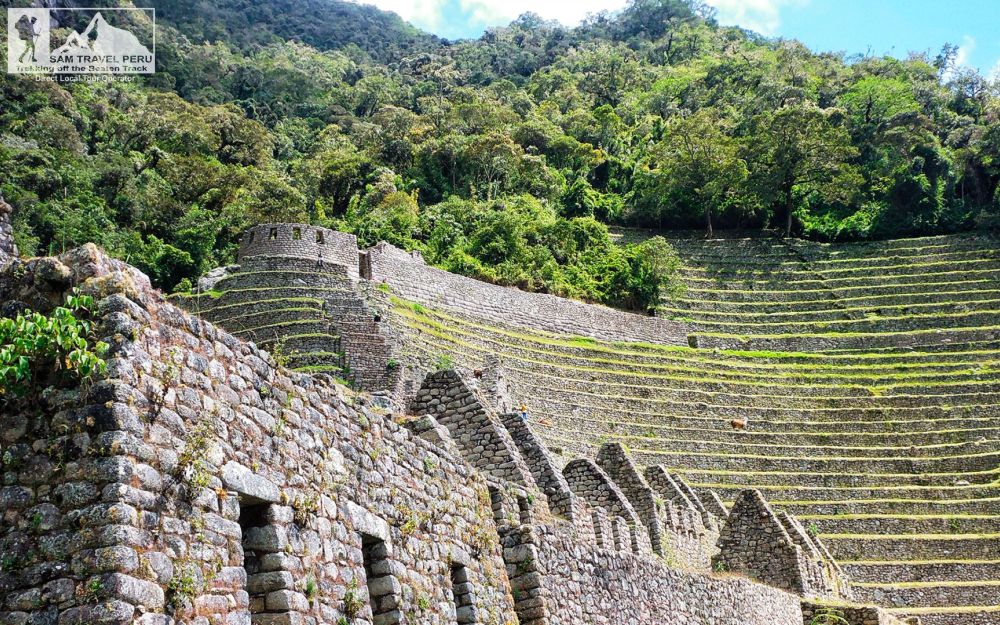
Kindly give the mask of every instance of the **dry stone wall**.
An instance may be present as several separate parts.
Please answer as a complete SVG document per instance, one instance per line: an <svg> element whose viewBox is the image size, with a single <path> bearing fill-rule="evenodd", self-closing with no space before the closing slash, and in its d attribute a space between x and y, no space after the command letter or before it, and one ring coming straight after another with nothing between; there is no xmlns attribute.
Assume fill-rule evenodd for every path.
<svg viewBox="0 0 1000 625"><path fill-rule="evenodd" d="M447 428L468 462L495 479L514 483L522 487L533 489L537 488L530 471L511 437L498 418L454 370L446 370L433 373L425 378L423 385L410 404L410 413L416 415L431 415L439 423Z"/></svg>
<svg viewBox="0 0 1000 625"><path fill-rule="evenodd" d="M613 340L655 341L666 344L687 345L687 331L683 324L659 318L627 313L601 306L582 303L546 294L532 293L490 284L454 274L426 265L421 258L383 242L363 253L362 276L375 282L388 284L392 291L411 301L503 322L513 326Z"/></svg>
<svg viewBox="0 0 1000 625"><path fill-rule="evenodd" d="M348 275L357 279L359 255L356 236L349 234L304 224L277 223L275 224L262 224L249 229L241 238L238 256L241 261L249 257L258 256L289 257L303 258L314 261L319 265L326 264L338 265L348 268Z"/></svg>
<svg viewBox="0 0 1000 625"><path fill-rule="evenodd" d="M310 623L336 623L342 616L354 623L454 623L453 567L460 565L469 581L479 623L511 624L512 604L497 537L490 529L490 506L486 482L464 462L342 395L342 389L321 379L279 370L265 353L162 301L141 274L86 247L61 258L74 283L98 298L102 333L111 344L107 378L88 389L66 389L47 400L3 405L4 509L0 529L5 565L0 576L0 623L82 623L251 623ZM33 267L26 268L23 285L5 289L5 296L37 306L47 298L32 292Z"/></svg>
<svg viewBox="0 0 1000 625"><path fill-rule="evenodd" d="M783 591L736 578L715 578L687 573L669 568L659 561L631 554L616 553L594 548L556 532L539 531L531 553L539 576L546 586L545 603L549 625L619 625L624 623L646 625L802 625L803 619L798 597ZM505 554L511 551L505 538Z"/></svg>
<svg viewBox="0 0 1000 625"><path fill-rule="evenodd" d="M11 222L13 209L0 195L0 268L18 256L18 250L13 237L13 228Z"/></svg>
<svg viewBox="0 0 1000 625"><path fill-rule="evenodd" d="M776 514L758 490L745 490L737 498L721 531L718 543L719 551L712 559L713 570L739 573L756 580L809 597L850 598L845 579L841 579L839 570L825 560L824 554L796 519L784 512Z"/></svg>
<svg viewBox="0 0 1000 625"><path fill-rule="evenodd" d="M655 624L778 625L804 622L797 596L746 580L670 569L668 551L684 552L687 565L704 571L716 518L684 481L661 470L640 474L621 445L604 446L596 460L573 460L559 473L547 450L517 414L496 412L510 403L502 375L490 370L469 376L444 370L424 377L403 427L365 396L350 395L328 376L296 374L279 367L267 353L165 302L141 273L87 246L56 259L38 259L1 272L3 301L44 310L60 301L72 284L97 299L100 333L111 346L107 375L94 385L51 390L27 401L0 404L3 469L0 526L0 623L7 625L89 624L366 625L479 623L485 625ZM751 491L734 506L719 541L721 567L812 595L830 591L822 559L823 549L792 518L776 519L759 494ZM281 259L272 253L242 257L243 264L265 269ZM289 242L303 241L293 228Z"/></svg>

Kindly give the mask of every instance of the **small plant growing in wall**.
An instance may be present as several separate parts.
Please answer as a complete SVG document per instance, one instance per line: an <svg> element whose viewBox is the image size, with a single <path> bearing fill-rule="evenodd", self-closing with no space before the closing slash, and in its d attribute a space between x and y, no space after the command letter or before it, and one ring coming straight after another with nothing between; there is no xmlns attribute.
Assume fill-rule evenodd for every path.
<svg viewBox="0 0 1000 625"><path fill-rule="evenodd" d="M187 562L175 567L174 573L167 585L166 594L167 605L174 611L191 603L201 590L198 571L193 563Z"/></svg>
<svg viewBox="0 0 1000 625"><path fill-rule="evenodd" d="M361 610L364 604L359 592L357 578L353 578L347 585L343 601L342 612L347 619L353 619L357 617Z"/></svg>
<svg viewBox="0 0 1000 625"><path fill-rule="evenodd" d="M849 623L844 617L844 613L837 609L830 607L820 607L810 621L810 625L849 625Z"/></svg>
<svg viewBox="0 0 1000 625"><path fill-rule="evenodd" d="M97 603L99 600L100 594L103 589L103 585L100 579L95 577L85 584L80 592L80 598L83 603Z"/></svg>
<svg viewBox="0 0 1000 625"><path fill-rule="evenodd" d="M314 577L311 576L306 579L304 590L304 593L307 599L311 602L318 594L319 589L316 581Z"/></svg>
<svg viewBox="0 0 1000 625"><path fill-rule="evenodd" d="M454 362L452 356L447 354L441 354L435 359L434 366L436 371L440 371L449 370L454 368Z"/></svg>
<svg viewBox="0 0 1000 625"><path fill-rule="evenodd" d="M74 294L68 297L66 305L55 308L49 316L29 311L21 312L14 318L0 319L0 396L23 396L41 379L47 380L75 378L87 383L93 376L102 374L106 369L106 363L102 358L108 350L108 344L95 340L92 323L89 319L94 303L92 297Z"/></svg>
<svg viewBox="0 0 1000 625"><path fill-rule="evenodd" d="M400 365L399 361L394 358L390 358L387 363L386 367L388 371L394 371L399 369Z"/></svg>
<svg viewBox="0 0 1000 625"><path fill-rule="evenodd" d="M818 536L819 532L819 528L815 522L810 522L806 529L807 533L812 537Z"/></svg>

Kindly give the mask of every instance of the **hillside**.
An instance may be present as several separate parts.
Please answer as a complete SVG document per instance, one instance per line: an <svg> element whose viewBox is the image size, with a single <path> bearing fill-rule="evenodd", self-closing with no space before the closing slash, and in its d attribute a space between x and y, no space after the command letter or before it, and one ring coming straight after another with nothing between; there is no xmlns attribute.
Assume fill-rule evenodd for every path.
<svg viewBox="0 0 1000 625"><path fill-rule="evenodd" d="M673 239L681 255L688 292L670 305L688 335L664 332L649 324L644 340L616 340L598 325L560 332L507 318L485 294L473 299L443 295L430 279L385 277L397 298L392 315L407 336L405 352L427 364L446 354L450 362L477 369L495 358L502 363L517 402L527 403L535 429L563 461L613 442L624 444L642 465L658 464L683 477L707 500L712 489L730 506L741 488L757 487L774 505L793 513L825 543L850 576L857 597L903 614L920 615L927 625L1000 623L998 501L1000 386L1000 316L995 303L1000 294L1000 241L987 237L950 236L847 245L823 245L771 238ZM731 419L746 420L746 431L733 430ZM569 325L553 310L554 325Z"/></svg>
<svg viewBox="0 0 1000 625"><path fill-rule="evenodd" d="M342 49L353 45L381 63L398 62L404 57L438 48L442 44L437 38L421 31L405 22L393 13L381 11L369 5L325 0L276 0L265 3L242 0L225 0L221 2L209 2L205 0L157 1L143 5L156 7L158 19L164 20L193 42L226 43L246 52L258 47L294 40L321 51Z"/></svg>
<svg viewBox="0 0 1000 625"><path fill-rule="evenodd" d="M204 270L233 261L238 234L254 223L291 220L355 232L367 246L383 240L420 252L434 265L488 281L636 310L654 309L662 289L672 289L675 260L665 245L621 249L611 244L605 226L621 224L662 228L778 228L812 240L873 240L995 227L999 123L995 85L973 71L956 67L953 46L934 56L848 58L718 25L702 5L681 0L636 0L618 15L601 14L572 29L527 16L472 41L441 42L374 8L336 1L245 3L159 3L158 73L138 83L47 83L0 75L0 194L15 207L15 234L24 253L56 252L90 240L139 265L161 288L185 290Z"/></svg>

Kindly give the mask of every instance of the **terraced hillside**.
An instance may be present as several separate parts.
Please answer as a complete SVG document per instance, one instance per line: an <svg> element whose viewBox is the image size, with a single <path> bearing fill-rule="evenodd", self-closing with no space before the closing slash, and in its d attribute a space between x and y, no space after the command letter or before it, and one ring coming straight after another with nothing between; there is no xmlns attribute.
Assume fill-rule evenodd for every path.
<svg viewBox="0 0 1000 625"><path fill-rule="evenodd" d="M793 240L783 241L765 237L728 240L672 239L684 259L682 274L688 290L678 300L665 302L660 315L691 322L701 344L750 347L805 346L825 348L909 348L995 340L1000 338L1000 246L994 237L938 237L852 245L826 245Z"/></svg>
<svg viewBox="0 0 1000 625"><path fill-rule="evenodd" d="M209 292L175 296L184 307L225 328L238 337L256 342L259 346L276 354L292 369L300 371L326 372L340 374L344 367L337 329L326 307L326 300L337 295L354 296L346 277L327 268L319 269L314 261L284 257L256 257L244 260L238 270L220 279Z"/></svg>
<svg viewBox="0 0 1000 625"><path fill-rule="evenodd" d="M394 320L407 329L409 355L431 360L446 352L458 363L478 367L488 355L500 356L518 398L527 402L538 432L567 459L610 439L625 443L641 463L664 465L701 489L716 489L728 503L747 485L760 488L768 499L794 513L824 539L853 578L859 598L921 616L930 625L1000 624L1000 313L1000 246L995 239L955 236L848 246L829 246L762 239L678 241L689 291L663 313L691 323L690 347L602 341L530 330L423 302L395 299ZM729 420L747 419L747 431L733 431Z"/></svg>

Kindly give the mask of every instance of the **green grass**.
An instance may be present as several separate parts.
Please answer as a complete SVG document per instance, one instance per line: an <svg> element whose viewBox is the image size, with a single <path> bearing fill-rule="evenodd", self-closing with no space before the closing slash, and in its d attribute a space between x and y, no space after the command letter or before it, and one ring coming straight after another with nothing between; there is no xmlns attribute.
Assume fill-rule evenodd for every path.
<svg viewBox="0 0 1000 625"><path fill-rule="evenodd" d="M918 521L927 520L949 520L953 519L962 520L996 519L1000 522L1000 515L954 514L925 514L921 515L911 514L851 514L837 515L815 514L801 514L795 516L800 520L885 520L898 519ZM858 563L858 560L851 563Z"/></svg>
<svg viewBox="0 0 1000 625"><path fill-rule="evenodd" d="M539 347L528 347L504 341L487 338L479 334L443 324L425 315L419 315L404 310L397 313L408 320L409 325L421 332L470 350L487 353L494 353L497 347L526 352L539 357L533 358L507 352L508 358L530 363L546 365L567 370L664 380L707 383L727 383L736 385L773 387L775 377L792 381L809 381L812 388L851 388L869 391L873 389L883 390L913 386L927 386L926 378L942 376L920 376L898 373L879 376L878 380L901 380L895 384L869 384L850 383L836 384L814 383L814 379L857 379L858 376L833 373L820 375L777 373L730 373L683 366L670 367L601 357L588 357L585 361L659 371L671 371L700 374L696 376L675 375L560 363L553 362L552 357L571 358L575 356ZM957 381L937 381L932 386L946 386L993 383L974 379ZM984 374L989 372L970 368L962 372L949 372L950 377L964 373L971 376ZM464 337L495 346L488 348L460 337ZM709 374L733 377L713 379L705 376ZM749 382L746 378L760 378L761 383ZM572 341L566 341L567 346L580 346ZM495 330L496 334L505 335L505 331Z"/></svg>
<svg viewBox="0 0 1000 625"><path fill-rule="evenodd" d="M297 320L270 324L249 328L241 329L235 332L237 334L241 334L252 333L277 328L282 328L310 324L322 323L325 321L321 319L307 319L305 320ZM279 338L288 338L283 336Z"/></svg>
<svg viewBox="0 0 1000 625"><path fill-rule="evenodd" d="M284 297L282 298L274 298L249 301L245 302L228 304L214 307L210 311L217 314L219 311L257 305L283 304L292 303L310 303L320 307L325 301L319 298L307 297ZM229 291L229 293L240 292L238 291ZM260 289L261 290L272 290L270 289ZM253 289L255 291L259 289Z"/></svg>
<svg viewBox="0 0 1000 625"><path fill-rule="evenodd" d="M684 308L659 308L659 312L666 312L704 317L738 317L754 319L777 317L805 317L813 315L836 313L837 314L864 313L872 312L876 308L880 310L895 309L910 309L936 307L955 307L972 304L982 305L987 304L993 305L1000 304L1000 299L987 299L962 302L956 301L934 302L872 306L836 308L821 310L770 312L766 313L741 311L737 312L705 310L695 310ZM814 321L808 323L838 323L851 320L834 319L822 322ZM879 320L910 318L915 316L907 316L890 317L880 316ZM765 323L759 325L778 325ZM991 293L1000 294L1000 290ZM800 321L794 323L806 323Z"/></svg>
<svg viewBox="0 0 1000 625"><path fill-rule="evenodd" d="M920 540L924 541L931 540L947 541L970 540L1000 540L1000 533L978 534L884 534L851 534L835 533L825 534L821 533L819 536L824 540L855 539L880 541L879 540L907 541Z"/></svg>
<svg viewBox="0 0 1000 625"><path fill-rule="evenodd" d="M937 614L967 614L990 613L1000 612L1000 606L952 606L948 607L919 607L891 608L882 608L887 612L891 614L902 614L910 616L915 616Z"/></svg>
<svg viewBox="0 0 1000 625"><path fill-rule="evenodd" d="M884 283L877 285L844 286L807 289L800 288L775 290L767 289L720 289L704 288L687 285L687 293L741 294L768 295L783 295L789 293L809 293L838 294L844 291L876 291L890 289L903 289L915 287L952 287L956 284L969 284L996 285L997 279L985 279L973 280L950 280L938 282L906 283ZM710 279L702 282L712 282Z"/></svg>
<svg viewBox="0 0 1000 625"><path fill-rule="evenodd" d="M310 366L295 367L290 370L301 373L332 373L343 374L343 368L336 365L308 365Z"/></svg>
<svg viewBox="0 0 1000 625"><path fill-rule="evenodd" d="M741 274L759 275L763 273L783 276L806 275L815 275L826 276L834 274L865 272L869 276L875 271L881 272L902 269L907 270L970 265L977 265L997 263L1000 259L994 256L985 258L934 260L930 261L899 263L891 265L863 266L848 268L818 269L814 267L823 261L815 261L808 264L810 268L804 269L782 269L769 267L763 271L754 271L754 267L760 266L749 260L743 266L743 270L714 269L719 264L695 266L688 265L684 267L691 271L723 276L738 280ZM935 275L934 273L909 272L900 274L887 274L891 277L902 276L912 276ZM961 273L958 269L948 272L936 272L939 273ZM980 269L970 271L991 271L995 269ZM794 283L798 281L789 280Z"/></svg>
<svg viewBox="0 0 1000 625"><path fill-rule="evenodd" d="M884 354L862 355L832 355L804 352L784 352L761 350L710 350L670 345L639 342L603 342L587 337L577 337L547 333L535 333L487 325L466 319L438 310L430 311L423 307L420 314L411 314L412 304L396 299L397 310L403 317L416 320L438 330L461 332L465 336L477 337L485 332L512 339L521 340L550 347L575 348L597 353L618 355L629 357L667 358L679 362L689 362L693 360L732 367L734 361L721 359L713 356L728 356L732 358L755 360L859 360L871 359L883 361L887 358ZM882 362L868 365L820 364L819 368L837 370L854 367L877 370L886 368L886 364ZM958 352L958 354L990 356L1000 359L1000 350L980 350L972 352ZM941 356L934 352L924 353L914 352L897 356L896 360L906 360L918 357ZM754 368L772 368L787 367L791 365L754 362ZM942 366L937 362L927 363L901 363L901 367ZM459 331L459 327L471 329ZM624 362L617 359L610 362Z"/></svg>
<svg viewBox="0 0 1000 625"><path fill-rule="evenodd" d="M951 434L1000 433L1000 423L996 423L992 428L968 428L899 432L869 432L863 431L846 433L837 431L812 430L808 431L762 431L751 429L733 433L733 435L749 438L768 436L769 437L819 437L838 438L846 435L860 437L881 438L908 438L921 436ZM574 415L571 421L607 425L615 427L624 426L647 430L666 430L670 432L699 432L711 437L719 434L732 434L727 430L707 430L703 427L681 427L665 425L643 421L634 421L615 419L611 424L606 420ZM556 413L540 409L536 405L532 412L544 417L560 420L565 416L561 413ZM642 413L650 416L661 417L686 418L679 415L664 415L657 413ZM754 418L754 423L774 423L774 422ZM715 417L711 420L721 424L725 422L721 417ZM569 428L559 428L568 431L573 431ZM995 422L995 418L986 421ZM629 412L625 414L639 414ZM590 407L599 410L596 406Z"/></svg>
<svg viewBox="0 0 1000 625"><path fill-rule="evenodd" d="M212 320L212 323L225 327L225 324L241 320L262 316L274 316L281 313L290 313L294 312L305 313L318 313L321 311L317 308L289 307L291 308L277 308L269 310L224 318L217 318ZM319 316L308 320L315 321L325 321L323 317ZM217 312L213 310L212 313Z"/></svg>
<svg viewBox="0 0 1000 625"><path fill-rule="evenodd" d="M899 589L916 589L940 587L969 587L992 586L1000 586L1000 580L949 580L947 581L927 581L893 582L880 583L874 582L851 582L851 586L866 588Z"/></svg>

